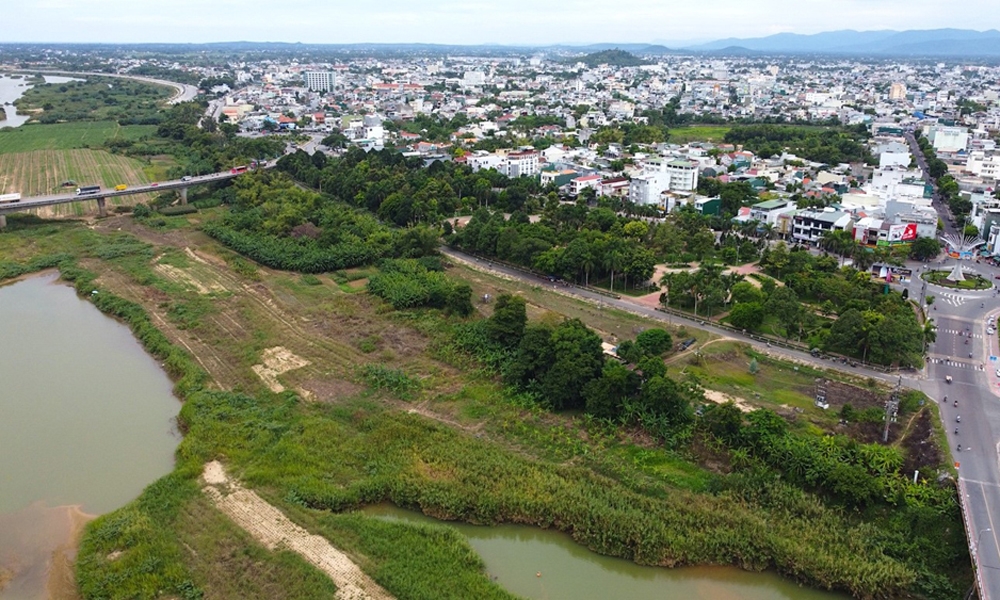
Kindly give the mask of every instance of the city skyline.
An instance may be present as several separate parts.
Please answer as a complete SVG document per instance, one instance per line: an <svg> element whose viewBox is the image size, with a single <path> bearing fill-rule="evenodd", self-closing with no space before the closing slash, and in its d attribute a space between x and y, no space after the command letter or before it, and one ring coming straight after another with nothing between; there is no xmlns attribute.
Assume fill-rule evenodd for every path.
<svg viewBox="0 0 1000 600"><path fill-rule="evenodd" d="M613 43L657 43L678 47L731 37L750 38L782 33L810 34L845 29L858 31L957 28L981 30L984 23L1000 23L1000 4L979 0L964 3L961 11L942 12L941 0L847 0L835 3L828 0L764 0L751 4L729 0L714 2L710 7L689 3L679 5L640 0L624 0L614 3L586 0L554 5L518 0L502 3L432 0L418 4L389 0L373 5L332 6L312 0L291 0L278 4L254 0L223 0L209 4L188 0L153 5L119 0L35 0L4 7L5 23L17 23L16 29L0 30L0 42L79 43L198 43L236 41L321 43L408 43L530 45Z"/></svg>

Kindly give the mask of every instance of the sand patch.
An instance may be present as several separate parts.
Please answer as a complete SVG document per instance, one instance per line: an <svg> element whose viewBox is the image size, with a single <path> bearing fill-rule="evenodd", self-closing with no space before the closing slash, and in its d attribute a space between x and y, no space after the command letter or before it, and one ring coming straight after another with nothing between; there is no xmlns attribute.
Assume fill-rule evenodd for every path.
<svg viewBox="0 0 1000 600"><path fill-rule="evenodd" d="M170 280L177 282L182 283L194 288L200 294L206 295L217 292L225 292L226 288L215 282L206 284L200 281L187 272L179 268L166 264L155 264L154 269Z"/></svg>
<svg viewBox="0 0 1000 600"><path fill-rule="evenodd" d="M202 490L220 510L259 542L272 551L281 548L295 552L329 576L337 586L336 598L344 600L371 600L392 599L391 595L372 580L345 554L334 547L327 539L309 532L291 521L279 510L262 499L254 491L243 488L237 481L229 479L222 464L214 460L205 466L204 478L207 485Z"/></svg>
<svg viewBox="0 0 1000 600"><path fill-rule="evenodd" d="M86 523L94 517L82 512L78 506L64 506L49 508L39 502L19 511L0 515L0 590L5 597L18 598L46 597L57 600L74 600L79 598L76 588L73 569L79 538Z"/></svg>
<svg viewBox="0 0 1000 600"><path fill-rule="evenodd" d="M743 398L737 396L733 396L716 390L711 390L705 389L704 394L705 398L710 401L719 404L723 404L730 401L734 403L739 410L746 413L753 411L755 407L751 405Z"/></svg>
<svg viewBox="0 0 1000 600"><path fill-rule="evenodd" d="M334 402L347 398L353 397L365 389L364 387L342 379L325 378L323 379L311 379L302 383L298 391L302 394L305 399L310 401L329 402Z"/></svg>
<svg viewBox="0 0 1000 600"><path fill-rule="evenodd" d="M284 347L278 346L262 351L262 364L252 366L253 370L273 392L278 393L284 391L284 387L277 379L277 375L309 365L309 361L295 355Z"/></svg>

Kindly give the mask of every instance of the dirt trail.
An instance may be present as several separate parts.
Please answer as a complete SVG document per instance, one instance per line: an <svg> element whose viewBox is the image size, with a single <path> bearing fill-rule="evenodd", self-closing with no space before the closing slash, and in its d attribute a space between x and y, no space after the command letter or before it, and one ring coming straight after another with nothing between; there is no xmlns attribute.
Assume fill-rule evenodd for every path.
<svg viewBox="0 0 1000 600"><path fill-rule="evenodd" d="M254 492L244 488L228 477L222 464L216 460L205 465L203 476L206 485L203 490L220 510L270 550L286 548L300 555L331 578L338 588L336 597L342 600L391 600L392 596L369 577L345 554L332 546L325 538L312 534L295 524L276 508L265 501Z"/></svg>

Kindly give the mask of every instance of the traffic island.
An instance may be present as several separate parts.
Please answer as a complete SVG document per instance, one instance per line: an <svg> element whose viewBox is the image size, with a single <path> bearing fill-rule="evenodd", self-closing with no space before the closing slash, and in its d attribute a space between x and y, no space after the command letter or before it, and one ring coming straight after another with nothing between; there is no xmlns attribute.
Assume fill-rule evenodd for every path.
<svg viewBox="0 0 1000 600"><path fill-rule="evenodd" d="M951 289L962 290L985 290L993 287L992 282L977 274L965 274L962 280L956 281L950 278L952 271L946 270L936 270L922 273L921 278L934 285Z"/></svg>

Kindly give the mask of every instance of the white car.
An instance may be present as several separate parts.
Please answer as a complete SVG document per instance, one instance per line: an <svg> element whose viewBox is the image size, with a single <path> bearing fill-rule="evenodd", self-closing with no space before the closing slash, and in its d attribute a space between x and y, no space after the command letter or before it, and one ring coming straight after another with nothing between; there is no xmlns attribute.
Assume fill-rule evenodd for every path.
<svg viewBox="0 0 1000 600"><path fill-rule="evenodd" d="M999 377L1000 377L1000 369L999 367L996 371L996 376Z"/></svg>
<svg viewBox="0 0 1000 600"><path fill-rule="evenodd" d="M989 335L993 335L996 333L996 329L992 327L991 327L987 329L987 334Z"/></svg>

